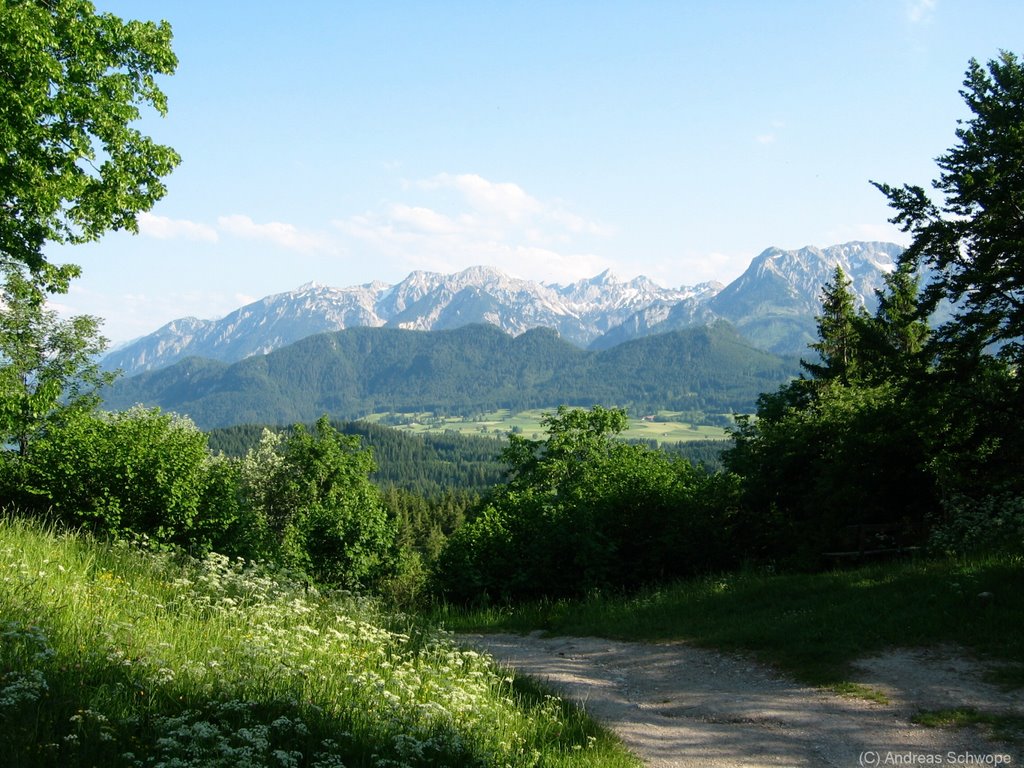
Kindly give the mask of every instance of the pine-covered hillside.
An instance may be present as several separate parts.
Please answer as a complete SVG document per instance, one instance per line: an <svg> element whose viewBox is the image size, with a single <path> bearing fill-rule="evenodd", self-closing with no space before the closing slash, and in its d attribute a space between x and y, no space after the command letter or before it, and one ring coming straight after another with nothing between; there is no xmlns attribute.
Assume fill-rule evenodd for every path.
<svg viewBox="0 0 1024 768"><path fill-rule="evenodd" d="M105 406L116 409L140 403L190 415L203 429L249 423L278 424L309 422L326 413L336 419L354 419L373 412L428 411L445 414L465 414L500 408L519 410L564 404L625 406L634 414L662 408L726 413L752 411L757 395L775 388L797 372L796 360L754 349L726 323L646 337L601 352L587 352L565 341L550 329L535 329L514 337L490 325L474 325L447 331L426 332L386 328L356 328L310 337L264 356L252 357L231 365L193 358L164 369L118 381L107 393Z"/></svg>

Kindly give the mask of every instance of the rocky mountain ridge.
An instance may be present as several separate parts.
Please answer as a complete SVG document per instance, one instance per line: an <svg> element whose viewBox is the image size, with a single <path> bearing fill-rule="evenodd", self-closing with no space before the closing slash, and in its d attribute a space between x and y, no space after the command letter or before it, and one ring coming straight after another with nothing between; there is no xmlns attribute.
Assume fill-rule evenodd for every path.
<svg viewBox="0 0 1024 768"><path fill-rule="evenodd" d="M193 355L229 363L270 352L315 334L357 327L389 327L417 330L446 330L477 323L489 323L514 336L537 327L553 328L564 339L583 348L606 349L631 339L709 323L723 319L735 325L743 337L760 348L780 354L800 354L813 339L821 289L838 264L852 279L854 292L869 306L902 249L892 243L856 242L821 249L811 246L794 251L769 248L753 259L747 270L729 285L712 282L667 289L642 276L623 282L609 272L565 285L540 283L510 276L492 267L476 266L451 275L418 271L393 286L379 281L341 289L313 283L248 304L217 320L179 319L106 355L104 368L122 370L128 375L158 369Z"/></svg>

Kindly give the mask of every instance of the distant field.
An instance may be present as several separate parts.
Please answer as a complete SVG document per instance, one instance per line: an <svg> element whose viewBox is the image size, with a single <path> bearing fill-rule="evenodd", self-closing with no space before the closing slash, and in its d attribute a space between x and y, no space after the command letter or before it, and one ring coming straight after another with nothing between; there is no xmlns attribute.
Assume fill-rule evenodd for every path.
<svg viewBox="0 0 1024 768"><path fill-rule="evenodd" d="M416 433L454 431L465 434L503 436L513 431L530 438L541 438L545 434L540 420L544 413L552 413L553 409L537 409L513 413L507 410L501 410L477 414L472 417L440 417L432 413L402 413L374 414L364 417L363 421L382 423L401 430ZM659 421L640 418L630 418L629 426L622 436L628 439L652 439L660 443L670 443L700 440L724 440L728 436L724 428L715 426L701 426L674 420L675 412L660 412L654 415Z"/></svg>

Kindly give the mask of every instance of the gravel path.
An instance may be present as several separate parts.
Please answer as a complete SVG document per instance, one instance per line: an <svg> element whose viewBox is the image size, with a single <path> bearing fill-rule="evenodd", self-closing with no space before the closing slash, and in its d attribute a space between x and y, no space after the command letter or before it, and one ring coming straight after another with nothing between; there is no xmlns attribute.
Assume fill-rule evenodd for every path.
<svg viewBox="0 0 1024 768"><path fill-rule="evenodd" d="M858 663L858 681L887 693L891 702L885 705L836 695L795 683L752 661L679 643L627 643L594 638L546 637L534 635L462 635L460 641L491 654L497 662L543 681L563 695L581 703L591 716L611 728L650 768L753 768L763 766L849 767L863 765L1024 765L1018 749L987 741L979 729L934 729L913 724L910 719L918 711L967 706L980 710L1024 714L1024 699L1020 692L1007 693L982 681L983 667L950 649L894 652Z"/></svg>

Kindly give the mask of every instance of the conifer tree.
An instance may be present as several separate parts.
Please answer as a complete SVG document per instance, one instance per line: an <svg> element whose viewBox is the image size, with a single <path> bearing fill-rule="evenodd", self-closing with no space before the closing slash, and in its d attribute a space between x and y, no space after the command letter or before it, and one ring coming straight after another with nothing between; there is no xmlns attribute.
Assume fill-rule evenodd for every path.
<svg viewBox="0 0 1024 768"><path fill-rule="evenodd" d="M878 306L873 317L863 319L860 323L863 374L866 379L874 383L897 382L901 384L920 379L928 365L926 346L930 333L928 323L920 317L919 294L919 277L909 265L905 263L884 277L884 288L876 291Z"/></svg>
<svg viewBox="0 0 1024 768"><path fill-rule="evenodd" d="M921 186L904 185L901 189L876 183L898 214L891 220L914 237L903 257L905 264L932 266L935 275L924 291L923 313L932 313L944 298L954 306L954 318L941 328L937 338L942 356L975 359L988 350L1017 367L1024 359L1024 174L1024 66L1013 53L1003 52L986 67L971 59L961 95L973 115L955 130L959 143L936 160L942 174L932 184L941 199L935 203Z"/></svg>
<svg viewBox="0 0 1024 768"><path fill-rule="evenodd" d="M851 281L838 264L834 271L832 281L824 286L822 294L822 312L817 318L818 341L808 346L819 353L820 363L801 362L802 367L812 375L814 379L821 381L837 380L842 383L848 383L857 372L859 352L859 341L858 322L864 315L856 310L856 299L850 289Z"/></svg>

